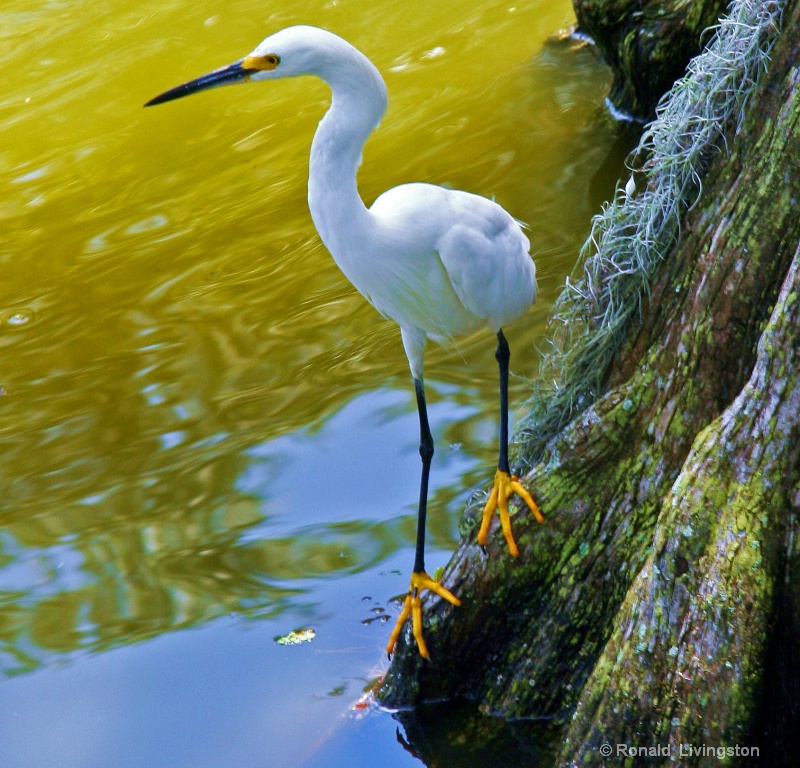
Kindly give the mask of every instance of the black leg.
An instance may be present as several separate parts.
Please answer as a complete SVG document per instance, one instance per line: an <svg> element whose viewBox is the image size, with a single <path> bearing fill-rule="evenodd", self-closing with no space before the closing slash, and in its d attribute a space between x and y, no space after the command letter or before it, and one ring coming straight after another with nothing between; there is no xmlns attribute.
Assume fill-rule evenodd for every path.
<svg viewBox="0 0 800 768"><path fill-rule="evenodd" d="M422 462L415 560L408 593L405 598L403 608L392 632L386 649L390 659L405 622L411 615L413 632L421 657L428 659L429 655L423 636L421 591L430 590L456 607L461 603L450 591L434 580L425 571L424 554L429 473L434 451L434 446L428 420L423 382L421 377L414 379L420 425L420 443L419 450Z"/></svg>
<svg viewBox="0 0 800 768"><path fill-rule="evenodd" d="M507 341L501 329L497 334L498 344L495 355L499 368L500 390L500 447L498 467L500 471L510 473L508 454L508 387L510 352Z"/></svg>
<svg viewBox="0 0 800 768"><path fill-rule="evenodd" d="M543 523L543 518L534 500L516 476L511 475L509 466L508 449L508 387L510 352L509 346L501 329L497 333L498 344L495 355L499 365L500 381L500 445L498 466L492 491L483 509L481 525L477 537L478 545L485 546L492 517L496 509L499 511L502 530L512 556L516 557L519 552L513 537L508 508L508 500L512 493L519 495L525 502L537 520Z"/></svg>
<svg viewBox="0 0 800 768"><path fill-rule="evenodd" d="M434 452L434 446L428 420L423 381L419 378L414 379L420 426L420 443L419 450L422 461L422 469L418 512L417 535L415 559L413 571L419 573L424 572L424 555L427 501L429 474L432 459Z"/></svg>

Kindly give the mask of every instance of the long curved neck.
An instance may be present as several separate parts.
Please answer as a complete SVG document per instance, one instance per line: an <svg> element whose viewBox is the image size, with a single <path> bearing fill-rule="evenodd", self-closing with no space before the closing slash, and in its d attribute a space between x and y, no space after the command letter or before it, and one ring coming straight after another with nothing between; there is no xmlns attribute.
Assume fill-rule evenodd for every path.
<svg viewBox="0 0 800 768"><path fill-rule="evenodd" d="M337 261L346 260L348 251L347 244L368 225L370 215L358 193L356 173L361 161L362 148L369 135L378 125L387 105L385 84L377 70L363 54L352 48L346 59L338 59L335 66L321 69L318 73L331 87L332 95L331 106L320 123L312 142L309 172L308 199L312 218L323 242Z"/></svg>

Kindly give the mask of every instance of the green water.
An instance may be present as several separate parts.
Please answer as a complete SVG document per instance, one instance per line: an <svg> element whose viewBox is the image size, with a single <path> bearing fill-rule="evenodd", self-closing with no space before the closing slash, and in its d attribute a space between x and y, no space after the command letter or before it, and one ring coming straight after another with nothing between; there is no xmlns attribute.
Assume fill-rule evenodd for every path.
<svg viewBox="0 0 800 768"><path fill-rule="evenodd" d="M528 225L541 288L538 305L507 332L518 377L534 377L546 317L601 202L612 191L624 148L601 110L609 77L589 50L544 41L573 20L569 2L439 2L422 5L357 2L213 3L201 0L26 3L8 0L0 13L0 452L0 764L7 766L399 766L420 764L397 741L392 717L358 704L365 687L382 671L393 596L405 591L412 562L418 470L416 412L400 335L349 286L313 232L305 198L309 143L329 98L325 85L311 79L221 89L146 111L141 105L158 92L247 54L267 33L296 22L328 27L361 48L386 76L390 110L366 148L358 182L367 203L393 184L414 180L445 184L493 197ZM444 564L456 545L458 516L472 487L485 488L496 460L496 372L490 333L463 338L456 349L428 348L426 370L436 453L432 475L429 569ZM297 628L314 628L315 638L297 647L274 642ZM529 394L525 378L513 379L511 397L518 407Z"/></svg>

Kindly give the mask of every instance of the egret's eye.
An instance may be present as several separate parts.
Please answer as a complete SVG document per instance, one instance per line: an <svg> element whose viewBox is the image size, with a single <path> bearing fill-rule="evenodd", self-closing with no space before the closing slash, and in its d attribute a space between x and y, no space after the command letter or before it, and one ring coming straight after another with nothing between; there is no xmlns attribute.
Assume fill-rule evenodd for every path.
<svg viewBox="0 0 800 768"><path fill-rule="evenodd" d="M267 71L275 70L280 61L280 57L276 54L271 53L260 56L248 56L243 59L241 63L245 69Z"/></svg>

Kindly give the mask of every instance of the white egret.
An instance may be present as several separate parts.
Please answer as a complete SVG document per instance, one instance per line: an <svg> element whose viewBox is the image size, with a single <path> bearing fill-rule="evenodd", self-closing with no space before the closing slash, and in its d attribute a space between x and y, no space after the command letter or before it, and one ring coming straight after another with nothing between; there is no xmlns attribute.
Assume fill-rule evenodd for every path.
<svg viewBox="0 0 800 768"><path fill-rule="evenodd" d="M426 339L443 340L488 325L498 338L496 354L500 372L500 453L493 489L485 507L477 542L484 545L494 510L499 509L502 529L512 554L517 555L508 515L508 500L512 493L520 494L540 523L543 517L527 491L510 472L508 458L508 389L509 348L501 327L520 317L536 298L535 266L529 254L529 242L516 221L498 204L477 195L423 183L404 184L381 194L368 209L358 193L356 179L364 143L379 123L387 107L386 87L380 73L362 53L338 36L313 26L292 26L269 36L246 57L153 98L146 107L226 84L315 74L330 86L333 99L312 140L307 197L311 215L321 239L346 277L379 312L398 323L414 382L420 423L420 452L422 463L415 558L409 593L386 650L390 654L409 614L420 655L429 657L422 633L421 592L428 589L457 606L460 600L425 572L424 553L428 480L434 447L427 416L423 379L423 355Z"/></svg>

